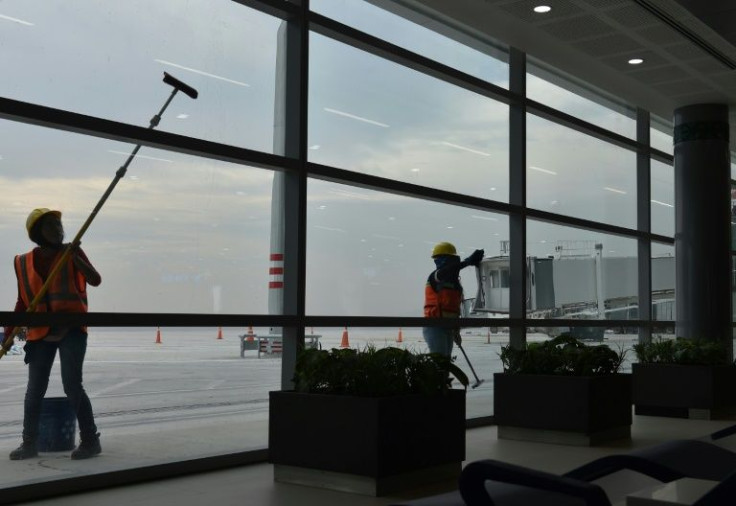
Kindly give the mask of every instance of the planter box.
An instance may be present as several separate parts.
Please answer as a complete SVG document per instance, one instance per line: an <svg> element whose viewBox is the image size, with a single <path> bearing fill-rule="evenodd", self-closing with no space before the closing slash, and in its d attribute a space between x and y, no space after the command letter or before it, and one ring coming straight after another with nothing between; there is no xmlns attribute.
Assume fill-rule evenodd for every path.
<svg viewBox="0 0 736 506"><path fill-rule="evenodd" d="M450 390L446 396L406 396L375 398L299 393L291 391L270 391L269 420L269 459L273 463L276 480L322 487L377 496L441 480L458 478L465 455L465 390Z"/></svg>
<svg viewBox="0 0 736 506"><path fill-rule="evenodd" d="M636 414L643 415L706 419L711 419L732 416L736 411L736 366L729 365L715 366L688 365L649 363L645 364L635 363L632 366L634 403Z"/></svg>
<svg viewBox="0 0 736 506"><path fill-rule="evenodd" d="M495 373L494 378L494 413L500 439L515 439L575 445L593 445L608 441L629 438L632 420L632 391L630 374L579 377L567 376Z"/></svg>

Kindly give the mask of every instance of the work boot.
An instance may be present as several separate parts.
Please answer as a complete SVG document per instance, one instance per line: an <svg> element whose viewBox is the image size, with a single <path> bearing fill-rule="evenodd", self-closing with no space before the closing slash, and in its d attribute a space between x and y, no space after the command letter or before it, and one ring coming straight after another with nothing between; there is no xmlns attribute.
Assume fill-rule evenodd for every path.
<svg viewBox="0 0 736 506"><path fill-rule="evenodd" d="M71 459L76 460L87 459L95 456L101 453L101 447L99 437L99 433L92 436L81 437L80 445L71 453Z"/></svg>
<svg viewBox="0 0 736 506"><path fill-rule="evenodd" d="M38 453L36 442L35 440L30 440L24 439L21 445L16 449L12 451L9 455L10 460L22 460L37 457Z"/></svg>

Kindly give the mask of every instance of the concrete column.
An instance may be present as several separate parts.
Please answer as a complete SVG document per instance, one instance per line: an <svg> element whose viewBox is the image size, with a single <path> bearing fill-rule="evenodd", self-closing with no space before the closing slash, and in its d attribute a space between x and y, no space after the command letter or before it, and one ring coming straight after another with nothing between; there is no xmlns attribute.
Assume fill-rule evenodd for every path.
<svg viewBox="0 0 736 506"><path fill-rule="evenodd" d="M728 106L723 104L698 104L679 108L675 111L674 152L676 222L675 227L676 279L676 336L681 337L731 341L731 275L730 232L730 170Z"/></svg>

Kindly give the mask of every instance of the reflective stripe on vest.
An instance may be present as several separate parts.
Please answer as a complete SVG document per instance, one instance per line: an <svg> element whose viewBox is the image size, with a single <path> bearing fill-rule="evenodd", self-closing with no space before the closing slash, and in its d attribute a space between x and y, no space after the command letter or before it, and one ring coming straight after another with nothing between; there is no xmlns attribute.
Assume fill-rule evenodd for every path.
<svg viewBox="0 0 736 506"><path fill-rule="evenodd" d="M73 261L70 256L66 264L51 282L45 296L35 307L35 312L87 312L88 308L86 290L86 282L84 276L74 268ZM19 288L19 294L26 307L30 307L35 295L39 293L45 281L36 270L34 264L32 251L23 255L15 256L15 267ZM31 341L43 339L49 332L50 327L30 327L26 338ZM61 254L61 251L55 257L51 265L55 266Z"/></svg>
<svg viewBox="0 0 736 506"><path fill-rule="evenodd" d="M429 318L450 317L459 317L462 298L462 290L452 283L438 283L436 292L430 284L429 280L425 287L425 293L424 316Z"/></svg>

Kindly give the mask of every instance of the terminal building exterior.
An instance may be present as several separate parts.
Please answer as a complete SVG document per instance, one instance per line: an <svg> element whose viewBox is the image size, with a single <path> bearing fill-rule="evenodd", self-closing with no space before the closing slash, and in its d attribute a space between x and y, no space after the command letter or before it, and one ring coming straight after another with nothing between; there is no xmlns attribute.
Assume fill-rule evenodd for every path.
<svg viewBox="0 0 736 506"><path fill-rule="evenodd" d="M5 196L0 207L3 325L87 324L92 342L98 328L121 332L223 328L233 336L253 327L282 336L283 351L274 383L260 386L263 403L268 390L291 388L297 352L306 334L338 335L349 329L412 333L421 348L421 304L433 243L451 241L463 256L484 247L483 279L462 279L476 311L461 322L485 337L486 329L508 329L508 342L521 347L537 329L632 332L639 343L662 337L704 338L733 344L732 144L736 81L736 8L726 1L638 0L171 0L117 2L8 0L0 4L4 72L0 85L0 179ZM139 143L142 149L83 241L106 281L91 297L90 313L74 317L11 312L16 296L11 259L28 246L22 222L34 207L61 208L69 235L82 224L126 155ZM151 459L131 460L87 482L84 472L13 485L13 501L140 481L142 467L159 478L267 461L265 424L243 415L239 431L258 434L246 444L236 436L213 456L166 446ZM178 96L155 129L147 124L170 90L159 82L164 71L199 90L197 100ZM469 426L494 424L491 400L468 395ZM585 254L569 254L574 244L593 245ZM478 348L470 358L481 362L486 351Z"/></svg>

